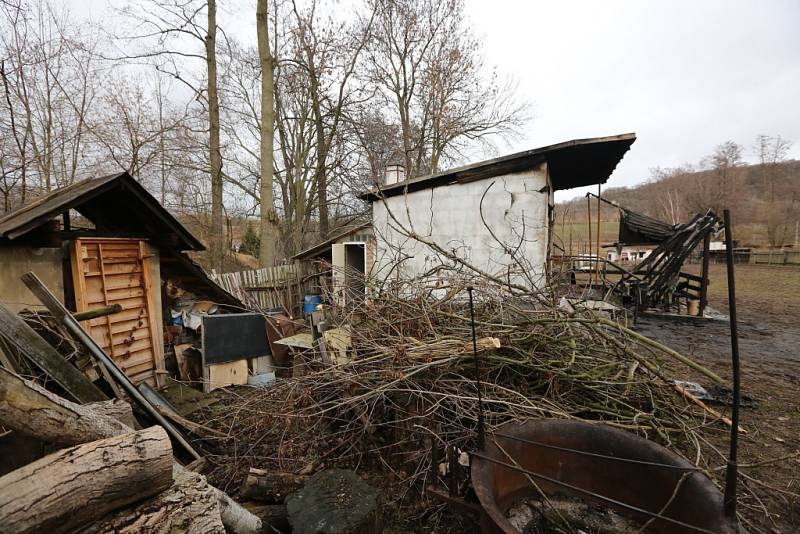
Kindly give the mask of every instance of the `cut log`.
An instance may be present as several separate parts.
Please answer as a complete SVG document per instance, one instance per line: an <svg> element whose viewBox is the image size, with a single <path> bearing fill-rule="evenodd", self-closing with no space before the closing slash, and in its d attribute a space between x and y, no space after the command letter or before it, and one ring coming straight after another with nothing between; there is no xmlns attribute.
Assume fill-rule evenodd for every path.
<svg viewBox="0 0 800 534"><path fill-rule="evenodd" d="M107 533L124 534L153 533L194 532L208 534L224 534L225 530L221 520L219 505L216 493L203 476L193 472L175 468L173 472L174 484L165 491L133 507L117 511L82 529L80 534L96 534Z"/></svg>
<svg viewBox="0 0 800 534"><path fill-rule="evenodd" d="M329 469L315 474L301 490L289 496L286 501L289 520L294 534L378 534L382 531L380 523L377 490L367 484L352 471L340 469Z"/></svg>
<svg viewBox="0 0 800 534"><path fill-rule="evenodd" d="M122 400L114 399L113 400L91 403L85 406L92 412L97 415L104 415L113 418L131 428L136 429L138 423L135 418L130 404Z"/></svg>
<svg viewBox="0 0 800 534"><path fill-rule="evenodd" d="M81 405L70 402L44 389L33 382L25 380L5 369L0 368L0 425L40 439L46 442L61 445L73 445L110 437L131 432L132 428L107 414L108 409L104 407L98 408L96 404Z"/></svg>
<svg viewBox="0 0 800 534"><path fill-rule="evenodd" d="M309 476L299 475L278 471L273 471L251 468L244 482L240 491L240 495L245 498L262 502L279 504L284 502L288 495L295 492L302 487L304 483L308 480Z"/></svg>
<svg viewBox="0 0 800 534"><path fill-rule="evenodd" d="M172 485L172 448L167 434L161 426L108 438L61 450L14 471L0 478L0 511L4 532L11 533L47 532L51 534L63 532L74 532L76 528L96 520L109 512L163 491Z"/></svg>
<svg viewBox="0 0 800 534"><path fill-rule="evenodd" d="M110 416L95 412L92 405L79 405L60 397L29 381L22 379L9 371L0 368L0 423L4 426L41 439L47 442L62 445L71 445L131 432L131 428ZM217 496L223 523L228 530L236 534L250 534L261 531L261 521L230 498L227 494L216 488L210 486Z"/></svg>

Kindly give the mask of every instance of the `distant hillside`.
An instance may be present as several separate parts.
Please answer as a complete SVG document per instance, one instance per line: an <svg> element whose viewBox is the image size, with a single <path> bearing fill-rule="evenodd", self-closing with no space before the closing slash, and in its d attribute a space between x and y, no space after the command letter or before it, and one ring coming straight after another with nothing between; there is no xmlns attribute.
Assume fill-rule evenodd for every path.
<svg viewBox="0 0 800 534"><path fill-rule="evenodd" d="M693 214L711 209L721 215L724 208L730 209L734 223L734 233L739 241L750 246L781 246L793 244L800 215L800 161L794 160L770 165L745 165L720 169L712 169L689 172L678 170L663 170L657 178L633 187L608 188L602 192L603 197L630 209L671 223L684 222ZM588 239L587 202L584 197L556 204L556 235L567 243L571 235L574 242L579 242ZM619 211L604 203L601 209L601 241L607 242L615 240ZM597 200L592 198L591 217L593 222L592 233L595 232Z"/></svg>

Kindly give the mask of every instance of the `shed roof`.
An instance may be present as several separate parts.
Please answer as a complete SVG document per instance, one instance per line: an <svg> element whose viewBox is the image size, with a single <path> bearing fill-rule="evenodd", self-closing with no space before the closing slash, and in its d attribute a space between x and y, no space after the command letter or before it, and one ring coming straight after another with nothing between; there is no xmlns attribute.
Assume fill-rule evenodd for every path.
<svg viewBox="0 0 800 534"><path fill-rule="evenodd" d="M549 175L555 191L605 183L619 162L636 139L635 133L626 133L619 135L573 140L517 153L421 177L409 179L399 183L372 189L360 197L364 199L373 201L378 199L456 183L466 183L496 176L524 171L530 169L543 162L547 162Z"/></svg>
<svg viewBox="0 0 800 534"><path fill-rule="evenodd" d="M110 232L135 233L150 238L154 243L166 245L177 250L205 250L203 244L196 238L178 221L140 184L126 172L95 178L87 179L56 190L0 218L0 237L11 241L46 224L64 212L74 209L93 223L97 229Z"/></svg>
<svg viewBox="0 0 800 534"><path fill-rule="evenodd" d="M340 239L347 236L371 227L370 221L356 226L348 226L345 230L341 230L327 239L316 244L308 248L293 256L291 259L302 259L319 256L321 254L329 250L330 246Z"/></svg>

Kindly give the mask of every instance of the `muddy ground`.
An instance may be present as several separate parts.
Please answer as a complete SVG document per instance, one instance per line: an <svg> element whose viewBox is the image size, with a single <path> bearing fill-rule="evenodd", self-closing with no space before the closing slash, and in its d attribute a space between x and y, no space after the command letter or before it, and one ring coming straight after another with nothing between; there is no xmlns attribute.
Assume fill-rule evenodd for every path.
<svg viewBox="0 0 800 534"><path fill-rule="evenodd" d="M742 510L748 519L766 532L790 533L800 530L800 393L800 269L787 267L739 265L736 270L737 306L743 394L757 400L757 406L741 409L741 425L748 433L740 436L739 463L745 465L776 461L757 467L743 467L740 483L754 487L764 502L760 503L753 499ZM640 332L677 350L706 366L728 381L732 380L729 322L685 319L642 318L636 328ZM723 265L714 265L711 272L710 305L724 313L728 313L727 285ZM709 432L708 440L727 456L729 437L726 432ZM686 379L693 379L690 373L675 368L677 374L684 372ZM727 408L716 406L721 411L728 413ZM725 462L720 455L720 465Z"/></svg>

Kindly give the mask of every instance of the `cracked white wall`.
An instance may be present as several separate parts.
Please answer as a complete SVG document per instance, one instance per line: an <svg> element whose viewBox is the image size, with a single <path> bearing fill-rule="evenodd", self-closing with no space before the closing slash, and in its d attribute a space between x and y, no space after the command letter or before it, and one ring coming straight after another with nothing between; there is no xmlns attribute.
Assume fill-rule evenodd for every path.
<svg viewBox="0 0 800 534"><path fill-rule="evenodd" d="M546 164L529 171L498 176L469 183L447 185L374 201L372 205L374 230L377 242L375 274L379 282L388 278L409 278L424 274L443 264L452 266L456 264L432 248L407 234L413 232L482 270L506 278L509 267L519 269L521 264L534 280L540 280L545 272L548 242L548 206L551 200Z"/></svg>

